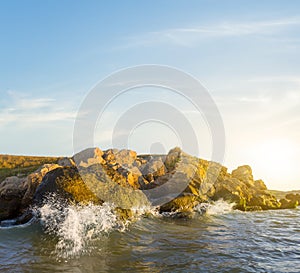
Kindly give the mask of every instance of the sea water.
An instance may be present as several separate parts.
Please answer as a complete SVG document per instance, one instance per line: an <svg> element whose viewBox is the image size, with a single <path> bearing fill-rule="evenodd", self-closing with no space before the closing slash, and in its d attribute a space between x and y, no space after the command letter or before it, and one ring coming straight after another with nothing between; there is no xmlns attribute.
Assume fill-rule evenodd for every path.
<svg viewBox="0 0 300 273"><path fill-rule="evenodd" d="M123 272L127 271L136 272L296 272L300 272L300 209L256 212L241 212L232 210L232 205L222 201L211 204L204 204L195 208L196 211L192 218L179 218L172 214L160 214L153 208L137 208L137 217L131 222L120 221L114 212L113 204L79 206L50 201L36 211L39 220L20 226L9 226L0 228L0 272Z"/></svg>

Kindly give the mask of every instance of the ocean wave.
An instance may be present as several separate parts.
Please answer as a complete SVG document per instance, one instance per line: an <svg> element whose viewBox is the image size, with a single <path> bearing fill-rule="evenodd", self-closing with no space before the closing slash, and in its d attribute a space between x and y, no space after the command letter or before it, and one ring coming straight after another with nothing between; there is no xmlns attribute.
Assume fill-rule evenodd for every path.
<svg viewBox="0 0 300 273"><path fill-rule="evenodd" d="M217 201L209 203L201 203L194 208L195 211L201 214L212 215L220 215L230 213L233 211L233 207L235 206L235 203L228 203L228 202L221 199Z"/></svg>
<svg viewBox="0 0 300 273"><path fill-rule="evenodd" d="M38 209L37 208L41 223L44 228L46 233L50 235L54 235L57 239L54 254L62 258L67 258L77 256L90 249L89 244L113 230L124 230L124 223L120 221L114 211L114 207L112 205L105 203L102 205L95 205L91 204L83 205L76 204L71 205L55 198L49 198L47 202Z"/></svg>
<svg viewBox="0 0 300 273"><path fill-rule="evenodd" d="M96 205L91 203L85 204L71 204L66 200L58 198L56 195L50 195L42 206L33 208L34 217L27 223L23 225L15 225L14 220L9 220L2 229L17 228L27 227L38 221L41 223L45 233L51 237L55 242L55 248L51 253L59 259L66 259L87 254L93 250L93 244L106 237L113 231L124 232L132 222L136 222L146 217L155 218L167 217L168 218L178 218L177 212L159 213L158 208L152 207L140 207L132 208L131 211L133 216L123 220L118 213L116 208L113 204L105 203L101 205ZM212 203L204 203L197 205L194 209L197 215L219 215L232 212L234 204L220 200Z"/></svg>
<svg viewBox="0 0 300 273"><path fill-rule="evenodd" d="M16 219L5 220L1 221L0 231L2 228L3 230L6 229L23 228L25 228L31 225L37 221L36 217L33 217L32 219L27 222L23 224L17 224L17 219Z"/></svg>
<svg viewBox="0 0 300 273"><path fill-rule="evenodd" d="M46 233L55 237L57 241L53 254L60 258L69 258L89 252L93 249L93 242L99 241L113 231L123 232L132 221L137 221L143 216L156 215L157 213L155 208L145 207L136 207L131 209L132 216L126 219L122 218L114 204L104 203L101 205L96 205L91 203L85 204L69 204L66 200L60 199L55 195L50 195L42 206L35 208L35 213L39 219Z"/></svg>

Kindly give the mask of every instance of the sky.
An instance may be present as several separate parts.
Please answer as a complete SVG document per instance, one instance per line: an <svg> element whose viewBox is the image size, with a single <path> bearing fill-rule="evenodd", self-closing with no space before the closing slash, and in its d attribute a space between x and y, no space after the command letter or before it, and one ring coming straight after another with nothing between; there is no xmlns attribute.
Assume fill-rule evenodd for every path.
<svg viewBox="0 0 300 273"><path fill-rule="evenodd" d="M83 102L95 85L113 73L129 67L145 64L157 64L176 68L195 77L206 87L218 108L224 124L226 140L224 164L231 170L240 165L251 165L256 179L262 178L271 189L300 189L300 80L300 1L281 1L274 0L232 1L213 0L181 1L80 1L76 0L48 1L29 0L25 1L3 0L0 4L0 153L34 155L65 155L70 156L74 153L73 142L74 123ZM209 159L212 151L211 133L202 115L195 112L192 105L171 91L160 88L142 88L139 92L131 90L112 101L99 119L94 133L96 145L103 149L110 148L113 129L120 118L132 107L142 102L157 100L173 105L188 119L195 131L200 147L195 155ZM128 140L128 148L136 150L140 153L166 151L176 145L182 146L180 136L167 124L150 121L148 123L138 124Z"/></svg>

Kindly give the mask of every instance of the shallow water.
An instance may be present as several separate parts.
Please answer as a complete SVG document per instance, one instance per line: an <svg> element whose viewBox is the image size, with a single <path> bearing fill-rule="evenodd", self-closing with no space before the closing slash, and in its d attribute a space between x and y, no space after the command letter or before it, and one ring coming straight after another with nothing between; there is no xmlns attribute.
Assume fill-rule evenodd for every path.
<svg viewBox="0 0 300 273"><path fill-rule="evenodd" d="M24 227L6 228L0 228L0 272L122 272L126 271L137 272L300 272L300 210L287 210L243 213L226 209L220 210L221 204L212 208L207 215L197 215L192 219L179 219L158 215L143 217L123 228L115 222L113 215L108 216L113 219L102 219L101 228L96 227L93 223L99 223L99 219L93 220L94 216L105 218L106 213L110 213L100 208L91 208L93 212L78 210L68 214L64 219L64 225L58 225L51 216L44 224L48 225L47 231L37 222ZM53 228L49 232L49 225ZM84 217L88 215L89 219Z"/></svg>

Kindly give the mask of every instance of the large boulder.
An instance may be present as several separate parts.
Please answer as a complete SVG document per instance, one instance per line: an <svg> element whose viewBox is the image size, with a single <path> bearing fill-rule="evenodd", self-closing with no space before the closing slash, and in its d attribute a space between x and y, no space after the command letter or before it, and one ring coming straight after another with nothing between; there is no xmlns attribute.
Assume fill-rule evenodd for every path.
<svg viewBox="0 0 300 273"><path fill-rule="evenodd" d="M251 195L247 203L247 206L251 206L255 207L258 206L262 208L262 210L278 209L281 208L281 204L276 198L276 197L266 192L252 192L252 197Z"/></svg>
<svg viewBox="0 0 300 273"><path fill-rule="evenodd" d="M116 151L115 154L115 158L117 163L123 166L132 166L135 161L137 158L137 153L135 151L123 149L124 150Z"/></svg>
<svg viewBox="0 0 300 273"><path fill-rule="evenodd" d="M161 158L157 158L159 159L153 159L142 167L142 172L143 176L148 180L146 181L152 182L159 177L165 175L167 171L167 170Z"/></svg>
<svg viewBox="0 0 300 273"><path fill-rule="evenodd" d="M299 204L298 200L294 200L280 199L281 206L279 207L282 209L292 209L296 208Z"/></svg>
<svg viewBox="0 0 300 273"><path fill-rule="evenodd" d="M59 165L55 164L46 164L41 166L38 170L31 174L26 177L21 178L15 176L6 178L5 180L0 183L0 221L2 220L16 217L26 210L32 203L33 197L36 190L38 186L41 182L44 176L50 171L59 167Z"/></svg>
<svg viewBox="0 0 300 273"><path fill-rule="evenodd" d="M135 162L137 158L137 154L135 151L123 149L123 150L114 149L110 149L103 152L102 157L105 161L104 164L114 165L117 164L126 167L128 166L132 166L134 162Z"/></svg>
<svg viewBox="0 0 300 273"><path fill-rule="evenodd" d="M60 158L57 163L59 165L65 167L71 167L76 165L73 159L72 158L64 157L62 158Z"/></svg>
<svg viewBox="0 0 300 273"><path fill-rule="evenodd" d="M160 212L168 212L187 213L193 213L195 207L199 204L200 200L195 195L189 194L184 194L164 204L160 207Z"/></svg>
<svg viewBox="0 0 300 273"><path fill-rule="evenodd" d="M258 190L262 190L263 191L267 190L267 186L265 185L264 181L260 180L255 180L254 183L253 187Z"/></svg>
<svg viewBox="0 0 300 273"><path fill-rule="evenodd" d="M97 203L102 203L102 200L99 199L85 183L82 178L78 171L76 167L61 167L55 169L51 171L46 174L34 195L34 201L37 205L43 203L50 194L56 194L62 198L70 200L72 202L77 202L86 203L90 202Z"/></svg>
<svg viewBox="0 0 300 273"><path fill-rule="evenodd" d="M72 161L75 162L76 166L79 167L88 167L94 164L101 164L105 163L105 162L102 156L103 156L104 153L98 148L88 148L78 153L73 156Z"/></svg>
<svg viewBox="0 0 300 273"><path fill-rule="evenodd" d="M94 164L88 168L82 169L79 173L77 168L71 167L65 167L56 169L48 173L44 178L37 190L34 199L36 204L40 204L47 200L48 196L54 193L58 196L68 200L73 203L87 204L88 203L101 204L105 201L114 204L118 207L124 209L149 205L149 203L142 191L136 191L133 187L126 183L126 178L118 172L114 171L115 176L109 176L109 172L104 171L103 168L96 168L100 166Z"/></svg>
<svg viewBox="0 0 300 273"><path fill-rule="evenodd" d="M37 188L42 181L43 177L49 172L55 169L60 167L60 165L56 164L45 164L38 169L38 170L31 174L27 176L26 182L25 183L26 191L22 199L22 207L25 208L29 206L32 202L35 193Z"/></svg>
<svg viewBox="0 0 300 273"><path fill-rule="evenodd" d="M228 178L224 180L222 179L221 179L216 182L214 186L215 190L214 194L211 198L215 201L221 199L222 199L229 202L236 203L235 208L241 210L245 210L246 202L249 196L249 191L247 187L244 183L241 183L239 179L235 178Z"/></svg>
<svg viewBox="0 0 300 273"><path fill-rule="evenodd" d="M22 199L26 191L26 178L21 178L14 176L13 177L9 177L0 183L0 221L4 220L5 219L17 217L20 212L20 211L22 204Z"/></svg>
<svg viewBox="0 0 300 273"><path fill-rule="evenodd" d="M251 167L247 165L243 165L245 166L241 166L236 169L232 171L232 177L237 179L244 183L249 187L255 186L254 185L254 183L252 171Z"/></svg>
<svg viewBox="0 0 300 273"><path fill-rule="evenodd" d="M138 189L142 180L142 175L136 164L134 164L137 158L137 155L135 151L127 150L110 149L102 152L99 148L90 148L78 153L72 157L75 162L76 166L81 173L79 174L86 173L88 169L92 172L102 173L106 173L110 179L119 181L118 183L123 186L130 186L134 188L134 189ZM88 167L95 166L92 168Z"/></svg>
<svg viewBox="0 0 300 273"><path fill-rule="evenodd" d="M181 157L182 151L179 147L174 147L176 148L171 149L167 155L165 161L165 165L168 171L171 171L175 169L176 168L176 164L179 162Z"/></svg>
<svg viewBox="0 0 300 273"><path fill-rule="evenodd" d="M193 211L196 205L202 202L207 202L214 193L215 189L214 184L219 177L223 177L224 173L227 173L226 168L224 168L219 164L213 162L209 162L189 155L183 152L180 149L176 148L171 150L167 156L165 163L168 168L166 174L161 176L157 177L153 183L154 185L158 186L161 194L167 196L162 200L166 200L166 203L162 205L160 209L161 211L185 213ZM151 199L154 199L154 196L150 196Z"/></svg>
<svg viewBox="0 0 300 273"><path fill-rule="evenodd" d="M276 209L280 208L280 202L276 198L276 197L270 194L265 190L265 184L261 181L255 182L258 184L253 183L249 183L251 179L250 173L248 168L243 168L245 176L244 178L240 173L231 178L221 179L216 182L214 186L215 188L215 192L212 198L214 200L223 199L227 201L235 203L235 208L243 211L247 210L261 210Z"/></svg>
<svg viewBox="0 0 300 273"><path fill-rule="evenodd" d="M300 205L300 194L296 193L298 194L289 193L291 194L288 194L284 197L287 199L291 201L295 202L297 201Z"/></svg>

